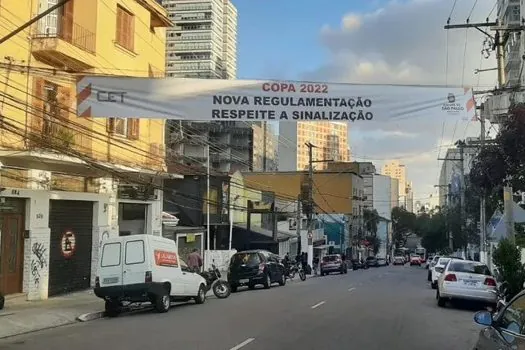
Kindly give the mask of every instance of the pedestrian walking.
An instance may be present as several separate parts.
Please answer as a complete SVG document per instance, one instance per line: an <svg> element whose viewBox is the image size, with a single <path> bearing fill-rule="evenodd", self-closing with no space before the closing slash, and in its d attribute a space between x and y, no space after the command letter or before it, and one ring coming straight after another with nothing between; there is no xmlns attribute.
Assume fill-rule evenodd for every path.
<svg viewBox="0 0 525 350"><path fill-rule="evenodd" d="M199 273L203 264L203 260L201 256L198 251L198 249L194 248L192 252L192 253L189 254L188 259L188 267L193 271L197 273Z"/></svg>

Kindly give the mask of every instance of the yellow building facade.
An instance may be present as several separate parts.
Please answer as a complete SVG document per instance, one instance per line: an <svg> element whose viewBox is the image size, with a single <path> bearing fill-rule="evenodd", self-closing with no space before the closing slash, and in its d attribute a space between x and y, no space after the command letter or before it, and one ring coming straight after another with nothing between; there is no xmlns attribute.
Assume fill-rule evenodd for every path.
<svg viewBox="0 0 525 350"><path fill-rule="evenodd" d="M32 300L89 288L94 282L100 241L111 236L141 233L161 235L162 192L159 186L166 172L164 142L165 120L146 119L92 118L88 115L77 115L76 108L77 101L76 82L85 75L109 75L163 78L165 63L165 30L171 23L163 7L154 0L71 0L61 8L52 12L0 45L0 77L2 124L0 131L0 232L1 237L0 256L0 294L22 293ZM6 35L55 4L57 0L5 0L0 3L0 37Z"/></svg>

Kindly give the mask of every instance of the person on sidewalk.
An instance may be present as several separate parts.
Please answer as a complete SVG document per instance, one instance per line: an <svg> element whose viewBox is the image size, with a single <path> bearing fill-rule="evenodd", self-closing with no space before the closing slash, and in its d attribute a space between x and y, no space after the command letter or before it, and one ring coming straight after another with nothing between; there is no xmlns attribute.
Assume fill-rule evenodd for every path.
<svg viewBox="0 0 525 350"><path fill-rule="evenodd" d="M199 273L203 264L203 260L198 251L198 249L194 248L192 252L192 253L189 254L188 259L188 267L193 271L196 273Z"/></svg>

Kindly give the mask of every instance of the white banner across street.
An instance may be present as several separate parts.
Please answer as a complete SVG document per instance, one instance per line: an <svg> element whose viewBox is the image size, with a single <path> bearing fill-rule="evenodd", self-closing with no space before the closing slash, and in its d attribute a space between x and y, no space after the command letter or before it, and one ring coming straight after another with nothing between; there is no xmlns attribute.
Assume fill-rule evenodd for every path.
<svg viewBox="0 0 525 350"><path fill-rule="evenodd" d="M77 83L77 112L79 116L138 118L161 118L200 121L234 121L238 120L251 121L338 121L363 123L397 121L408 118L421 117L432 119L457 118L468 120L474 117L475 107L472 90L468 88L389 85L335 84L319 83L272 81L167 78L162 79L85 76Z"/></svg>

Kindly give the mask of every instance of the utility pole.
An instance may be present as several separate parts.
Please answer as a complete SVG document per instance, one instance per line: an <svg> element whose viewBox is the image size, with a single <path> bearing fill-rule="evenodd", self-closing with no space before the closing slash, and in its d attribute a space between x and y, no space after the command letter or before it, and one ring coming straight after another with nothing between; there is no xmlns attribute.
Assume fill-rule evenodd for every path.
<svg viewBox="0 0 525 350"><path fill-rule="evenodd" d="M210 148L209 143L206 148L206 155L207 159L206 164L206 214L207 212L206 219L207 224L206 239L206 245L207 243L206 249L208 254L205 254L205 262L208 266L212 266L211 265L208 260L210 256L211 244L211 240L210 235L211 237L210 222L210 199L211 201L210 194Z"/></svg>
<svg viewBox="0 0 525 350"><path fill-rule="evenodd" d="M489 259L486 254L486 195L486 191L483 189L480 200L480 261L484 263L489 263ZM485 117L484 113L480 113L480 120L481 124L480 129L480 152L483 151L485 144L485 136L486 132L485 127Z"/></svg>
<svg viewBox="0 0 525 350"><path fill-rule="evenodd" d="M263 172L266 172L267 168L266 162L267 164L267 122L265 121L262 122L263 126Z"/></svg>
<svg viewBox="0 0 525 350"><path fill-rule="evenodd" d="M308 264L312 266L313 260L313 233L313 213L314 209L313 194L313 187L314 183L313 178L313 148L317 146L315 146L309 142L305 144L308 148L309 159L308 180L308 197L309 209L307 212L307 225L308 243L308 247L307 251L308 255Z"/></svg>
<svg viewBox="0 0 525 350"><path fill-rule="evenodd" d="M460 220L461 234L464 235L466 227L466 214L465 199L466 185L465 181L464 156L464 152L465 142L461 140L456 143L460 151L460 171L461 175L460 190Z"/></svg>
<svg viewBox="0 0 525 350"><path fill-rule="evenodd" d="M310 142L304 143L308 149L309 158L308 175L308 182L307 186L308 190L307 199L307 206L306 211L303 205L303 211L305 211L307 216L308 247L307 251L308 255L308 264L312 267L313 257L313 217L315 205L313 198L314 181L313 176L313 164L316 163L330 162L334 160L313 160L313 148L318 148Z"/></svg>
<svg viewBox="0 0 525 350"><path fill-rule="evenodd" d="M301 223L302 222L301 217L301 195L298 195L297 207L296 218L296 225L297 245L297 251L296 256L301 254L302 250L301 233L302 226Z"/></svg>
<svg viewBox="0 0 525 350"><path fill-rule="evenodd" d="M513 212L514 207L513 192L512 186L510 186L510 179L507 179L508 183L504 188L504 211L506 231L508 237L511 242L515 243L514 221Z"/></svg>

